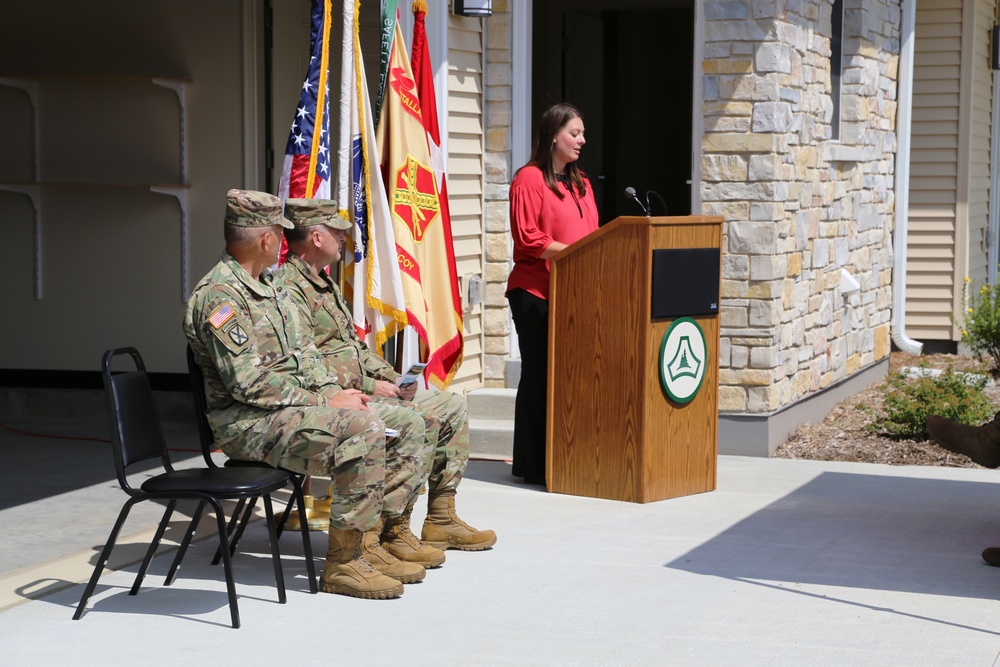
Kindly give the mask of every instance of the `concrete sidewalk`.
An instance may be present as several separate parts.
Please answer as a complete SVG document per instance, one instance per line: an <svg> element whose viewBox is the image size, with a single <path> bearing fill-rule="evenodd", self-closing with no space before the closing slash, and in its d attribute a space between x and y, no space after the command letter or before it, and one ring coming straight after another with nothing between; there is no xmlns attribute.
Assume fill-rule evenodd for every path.
<svg viewBox="0 0 1000 667"><path fill-rule="evenodd" d="M514 481L505 462L473 461L459 495L459 512L473 524L497 530L498 546L481 554L449 551L447 563L393 601L367 601L307 591L299 539L291 534L281 540L289 602L277 604L263 525L249 528L234 563L243 628L231 630L221 569L209 564L216 542L209 540L194 544L173 587L161 586L170 557L157 557L138 597L127 596L136 565L105 574L81 621L70 620L99 549L125 497L116 486L107 445L97 445L106 479L0 508L5 567L0 583L0 657L8 665L104 665L121 660L161 664L258 664L290 660L297 664L520 665L997 665L1000 647L1000 570L983 564L978 554L985 546L1000 545L1000 479L996 471L720 457L718 487L715 492L644 505L549 494ZM124 563L142 554L144 534L160 515L152 506L125 525ZM93 521L66 519L55 536L45 518L58 508ZM32 550L31 563L10 567L21 547ZM316 553L325 553L326 533L312 534ZM418 527L425 513L421 502L413 519Z"/></svg>

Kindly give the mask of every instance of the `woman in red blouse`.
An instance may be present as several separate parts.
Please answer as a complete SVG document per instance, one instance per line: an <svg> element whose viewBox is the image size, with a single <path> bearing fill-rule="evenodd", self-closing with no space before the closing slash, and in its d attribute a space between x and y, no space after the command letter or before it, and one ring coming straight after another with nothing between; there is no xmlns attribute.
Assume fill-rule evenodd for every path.
<svg viewBox="0 0 1000 667"><path fill-rule="evenodd" d="M510 304L521 353L521 374L516 396L513 459L513 474L528 483L545 484L545 472L549 266L548 258L598 228L598 214L591 184L576 162L585 141L583 120L579 110L568 104L557 104L545 111L541 117L530 161L516 173L510 189L510 223L514 246L514 266L508 278L506 296Z"/></svg>

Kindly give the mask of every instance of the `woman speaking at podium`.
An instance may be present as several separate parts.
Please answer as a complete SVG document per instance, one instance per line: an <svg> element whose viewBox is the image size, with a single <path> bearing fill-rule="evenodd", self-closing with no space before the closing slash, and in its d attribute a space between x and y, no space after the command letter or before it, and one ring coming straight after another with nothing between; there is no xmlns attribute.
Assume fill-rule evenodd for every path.
<svg viewBox="0 0 1000 667"><path fill-rule="evenodd" d="M508 278L506 296L509 302L517 334L521 359L521 373L516 395L512 474L530 484L545 484L548 332L549 258L581 238L598 229L599 218L591 184L577 164L581 150L586 142L582 116L574 106L564 103L551 106L541 115L530 161L516 172L510 188L510 223L514 247L513 252L514 266Z"/></svg>

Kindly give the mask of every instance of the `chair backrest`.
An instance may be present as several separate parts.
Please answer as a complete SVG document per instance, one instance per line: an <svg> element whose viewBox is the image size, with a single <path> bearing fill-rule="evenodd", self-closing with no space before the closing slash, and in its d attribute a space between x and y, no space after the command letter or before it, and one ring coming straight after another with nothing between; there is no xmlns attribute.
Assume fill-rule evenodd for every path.
<svg viewBox="0 0 1000 667"><path fill-rule="evenodd" d="M119 483L126 492L134 493L126 478L126 468L136 463L158 458L167 470L171 470L166 444L155 408L153 395L141 356L135 348L127 347L106 351L102 360L102 376L109 419L111 424L113 449ZM129 355L135 364L135 371L112 372L111 368L114 357Z"/></svg>
<svg viewBox="0 0 1000 667"><path fill-rule="evenodd" d="M186 356L193 399L196 420L203 457L209 467L218 467L211 455L214 448L214 436L207 418L207 401L203 374L195 359L192 347L188 344L186 350Z"/></svg>

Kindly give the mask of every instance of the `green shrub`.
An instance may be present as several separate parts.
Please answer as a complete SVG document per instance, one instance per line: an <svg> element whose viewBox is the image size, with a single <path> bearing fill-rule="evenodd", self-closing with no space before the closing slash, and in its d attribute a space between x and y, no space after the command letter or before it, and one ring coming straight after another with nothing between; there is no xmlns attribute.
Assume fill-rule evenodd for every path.
<svg viewBox="0 0 1000 667"><path fill-rule="evenodd" d="M924 440L929 437L924 427L928 415L939 415L963 424L976 425L992 417L996 409L983 391L988 381L986 376L956 373L950 367L937 377L910 378L900 373L895 374L886 381L885 415L873 421L872 428L902 438Z"/></svg>
<svg viewBox="0 0 1000 667"><path fill-rule="evenodd" d="M996 285L984 284L976 288L968 277L963 284L963 303L966 309L960 319L952 313L952 320L961 331L962 341L968 344L977 358L988 357L991 364L991 372L995 378L1000 376L1000 288Z"/></svg>

